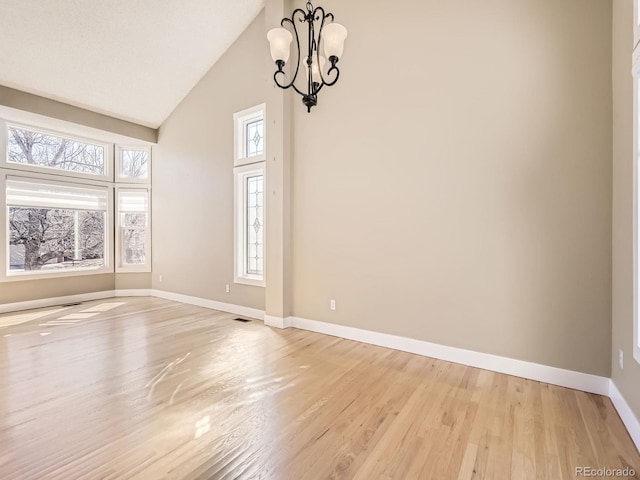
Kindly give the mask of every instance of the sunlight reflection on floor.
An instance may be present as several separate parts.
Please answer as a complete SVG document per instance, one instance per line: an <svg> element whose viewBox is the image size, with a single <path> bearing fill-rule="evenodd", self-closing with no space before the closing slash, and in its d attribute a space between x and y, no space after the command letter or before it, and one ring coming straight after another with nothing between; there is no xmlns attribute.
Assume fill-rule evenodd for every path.
<svg viewBox="0 0 640 480"><path fill-rule="evenodd" d="M101 312L96 312L94 313L75 313L60 317L59 316L60 320L61 320L84 319L93 317L94 316L99 314Z"/></svg>
<svg viewBox="0 0 640 480"><path fill-rule="evenodd" d="M16 314L4 317L0 317L0 328L3 328L28 322L34 320L56 313L66 310L68 308L55 308L57 309L42 310L34 311L27 313Z"/></svg>
<svg viewBox="0 0 640 480"><path fill-rule="evenodd" d="M81 311L81 312L85 313L90 312L95 312L99 313L101 312L105 312L126 304L126 302L108 302L92 306L91 307Z"/></svg>

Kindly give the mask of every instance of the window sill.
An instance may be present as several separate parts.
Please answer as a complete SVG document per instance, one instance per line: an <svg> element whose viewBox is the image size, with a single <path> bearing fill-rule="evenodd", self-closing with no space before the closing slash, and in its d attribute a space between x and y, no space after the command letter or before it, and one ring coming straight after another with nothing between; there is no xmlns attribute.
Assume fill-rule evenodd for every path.
<svg viewBox="0 0 640 480"><path fill-rule="evenodd" d="M240 284L258 287L265 287L265 283L264 279L245 277L235 277L234 282L236 284Z"/></svg>
<svg viewBox="0 0 640 480"><path fill-rule="evenodd" d="M145 265L147 266L141 266L133 267L135 266L120 267L116 267L116 272L114 273L151 273L152 271L150 265Z"/></svg>
<svg viewBox="0 0 640 480"><path fill-rule="evenodd" d="M44 280L49 279L53 280L66 277L71 277L104 274L110 274L114 273L113 268L103 267L102 268L90 269L73 269L62 271L52 271L47 273L33 272L23 272L8 274L6 274L0 278L0 283L5 282L14 282L36 280Z"/></svg>
<svg viewBox="0 0 640 480"><path fill-rule="evenodd" d="M266 154L263 154L254 156L251 157L239 158L234 161L234 167L239 167L264 162L266 161Z"/></svg>

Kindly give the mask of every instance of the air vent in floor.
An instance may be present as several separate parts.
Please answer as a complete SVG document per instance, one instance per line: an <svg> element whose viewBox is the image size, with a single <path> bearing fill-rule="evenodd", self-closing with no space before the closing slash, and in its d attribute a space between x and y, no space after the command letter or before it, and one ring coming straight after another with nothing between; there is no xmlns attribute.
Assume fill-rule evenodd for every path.
<svg viewBox="0 0 640 480"><path fill-rule="evenodd" d="M250 322L252 320L241 318L235 318L234 321L236 321L246 323Z"/></svg>

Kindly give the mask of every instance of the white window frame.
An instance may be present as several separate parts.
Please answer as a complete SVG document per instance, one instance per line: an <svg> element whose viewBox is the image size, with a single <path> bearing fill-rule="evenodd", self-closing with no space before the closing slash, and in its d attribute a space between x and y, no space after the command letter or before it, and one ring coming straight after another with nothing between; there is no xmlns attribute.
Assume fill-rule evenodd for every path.
<svg viewBox="0 0 640 480"><path fill-rule="evenodd" d="M115 243L116 253L116 273L151 272L152 247L151 236L151 188L133 186L122 186L118 185L115 189L116 215L115 224L116 239ZM119 191L143 191L147 193L147 223L145 235L145 243L146 263L137 265L126 265L124 262L123 250L124 252L124 227L121 223L121 214L119 200L120 200Z"/></svg>
<svg viewBox="0 0 640 480"><path fill-rule="evenodd" d="M258 175L263 175L263 185L266 185L266 169L265 162L259 162L234 168L234 209L235 213L234 218L234 257L235 261L234 270L234 282L238 284L242 284L261 287L265 287L265 274L260 276L247 273L246 256L247 251L246 224L246 178ZM263 216L263 244L266 252L266 223ZM267 196L265 191L263 207L263 211L266 218L266 208ZM266 272L266 255L263 256L263 272Z"/></svg>
<svg viewBox="0 0 640 480"><path fill-rule="evenodd" d="M151 233L152 215L150 202L149 204L147 237L148 257L144 269L139 266L118 269L119 258L115 254L119 234L116 230L115 225L118 214L115 208L117 188L146 189L151 203L152 162L151 145L147 142L128 141L125 137L95 130L89 134L87 128L46 117L26 117L19 112L15 114L8 113L0 120L0 193L4 204L0 206L0 237L5 239L5 252L0 252L0 283L43 279L54 280L58 278L119 272L151 271ZM105 245L105 266L93 269L82 269L48 270L44 272L9 272L9 260L10 252L9 243L8 208L6 204L6 180L8 176L48 182L90 187L94 186L107 188L108 202ZM8 126L101 146L105 149L105 175L97 175L75 172L59 169L8 162ZM149 150L149 174L147 179L133 179L119 175L120 162L115 159L115 152L119 149Z"/></svg>
<svg viewBox="0 0 640 480"><path fill-rule="evenodd" d="M112 233L114 228L113 207L114 200L111 185L103 182L89 182L75 178L67 178L61 180L50 175L40 173L36 174L29 172L0 168L0 191L3 198L3 204L0 210L0 233L5 243L5 252L0 255L0 282L9 282L59 278L64 277L113 273L113 256ZM107 212L107 219L105 223L105 251L104 266L90 269L78 269L52 270L44 273L40 271L34 272L9 272L9 257L10 253L9 244L8 213L9 208L6 204L6 187L7 177L20 177L26 180L41 181L57 185L99 187L106 188L108 197Z"/></svg>
<svg viewBox="0 0 640 480"><path fill-rule="evenodd" d="M88 138L70 134L45 128L8 121L0 120L0 127L2 131L0 135L0 152L4 152L0 155L0 168L11 169L35 173L42 173L48 175L55 175L59 177L70 178L80 178L89 181L100 181L113 182L113 173L112 169L114 149L112 144ZM31 131L79 142L104 147L104 175L91 174L76 172L44 166L37 166L25 164L9 162L8 158L9 154L9 148L8 129L9 127Z"/></svg>
<svg viewBox="0 0 640 480"><path fill-rule="evenodd" d="M147 185L151 183L152 169L152 148L144 146L122 145L116 145L115 152L115 160L116 166L115 168L116 182L120 183L143 184ZM146 151L148 154L148 164L147 169L148 173L147 178L139 178L123 176L123 156L122 154L124 150Z"/></svg>
<svg viewBox="0 0 640 480"><path fill-rule="evenodd" d="M639 272L640 274L640 263L639 241L640 237L639 200L639 177L640 171L639 167L640 141L640 49L635 50L633 56L633 104L633 337L632 341L633 345L633 357L640 364L640 316L639 311L640 289Z"/></svg>
<svg viewBox="0 0 640 480"><path fill-rule="evenodd" d="M234 167L265 161L266 159L267 126L266 115L266 105L263 103L234 114ZM264 134L263 143L263 154L248 157L246 151L246 126L250 123L262 119L263 121L263 130Z"/></svg>

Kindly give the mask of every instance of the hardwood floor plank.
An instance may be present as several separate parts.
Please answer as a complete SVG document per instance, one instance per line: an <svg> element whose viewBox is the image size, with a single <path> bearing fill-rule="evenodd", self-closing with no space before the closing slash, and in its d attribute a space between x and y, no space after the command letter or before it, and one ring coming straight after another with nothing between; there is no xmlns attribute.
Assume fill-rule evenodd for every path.
<svg viewBox="0 0 640 480"><path fill-rule="evenodd" d="M255 320L244 324L232 320L237 316L153 297L105 299L74 306L0 315L0 478L25 480L58 479L272 479L276 480L355 479L574 479L575 467L622 468L629 466L640 472L640 456L608 398L392 350L295 329L274 330Z"/></svg>

